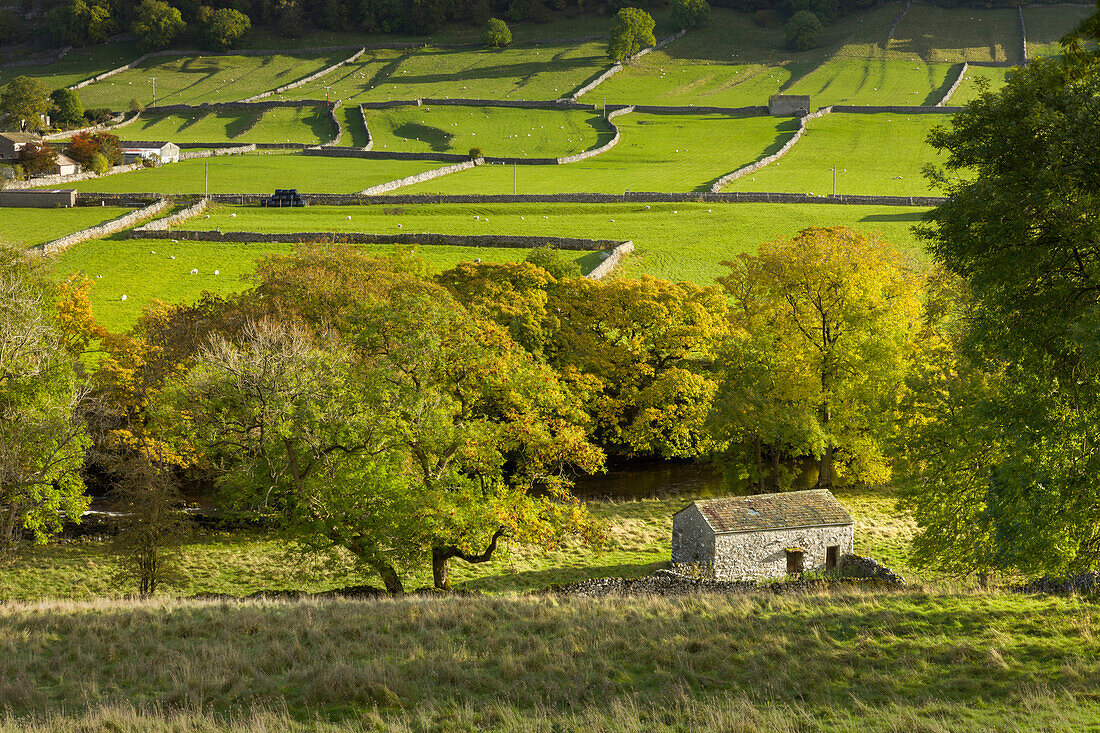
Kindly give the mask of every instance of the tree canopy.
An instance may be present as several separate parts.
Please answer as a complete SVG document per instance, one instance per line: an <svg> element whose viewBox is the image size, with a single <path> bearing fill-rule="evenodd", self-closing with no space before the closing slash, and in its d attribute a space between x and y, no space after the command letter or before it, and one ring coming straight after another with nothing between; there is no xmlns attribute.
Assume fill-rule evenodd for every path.
<svg viewBox="0 0 1100 733"><path fill-rule="evenodd" d="M656 45L654 33L655 23L652 17L646 12L640 9L632 7L626 7L618 11L611 25L609 39L608 56L612 61L621 62L635 55L644 48Z"/></svg>

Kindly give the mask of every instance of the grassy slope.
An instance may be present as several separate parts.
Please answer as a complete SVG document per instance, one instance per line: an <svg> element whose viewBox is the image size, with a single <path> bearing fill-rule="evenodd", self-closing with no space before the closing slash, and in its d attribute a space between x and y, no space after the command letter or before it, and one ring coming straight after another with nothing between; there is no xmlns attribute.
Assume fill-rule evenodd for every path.
<svg viewBox="0 0 1100 733"><path fill-rule="evenodd" d="M46 242L76 231L90 227L128 213L132 209L117 207L79 207L56 209L1 207L0 212L0 242L28 247Z"/></svg>
<svg viewBox="0 0 1100 733"><path fill-rule="evenodd" d="M889 48L892 55L905 58L921 58L931 62L958 63L964 61L1021 61L1021 39L1016 8L988 9L956 8L942 8L921 3L913 3L903 19L899 22Z"/></svg>
<svg viewBox="0 0 1100 733"><path fill-rule="evenodd" d="M258 113L213 112L164 115L144 115L135 122L112 131L123 140L168 140L178 143L184 142L295 143L317 144L331 139L335 131L329 115L321 108L277 108Z"/></svg>
<svg viewBox="0 0 1100 733"><path fill-rule="evenodd" d="M74 48L58 62L42 66L30 66L5 69L0 69L0 86L5 85L17 76L29 76L39 79L51 89L69 86L130 62L139 56L141 52L136 41L115 41L103 45L86 48ZM83 99L83 89L80 93Z"/></svg>
<svg viewBox="0 0 1100 733"><path fill-rule="evenodd" d="M326 192L347 193L442 166L434 162L345 159L279 154L275 155L253 154L184 161L163 166L80 181L69 185L79 191L94 192L124 192L203 193L205 183L204 172L209 165L209 189L211 193L268 193L277 188L294 188L304 192Z"/></svg>
<svg viewBox="0 0 1100 733"><path fill-rule="evenodd" d="M929 131L935 126L949 123L948 115L860 114L834 113L810 122L806 133L785 157L757 172L734 181L727 190L754 191L785 191L825 195L832 191L832 166L837 166L837 192L843 194L920 195L937 195L922 175L924 165L937 161L939 156L924 142ZM883 143L889 141L889 154L884 154Z"/></svg>
<svg viewBox="0 0 1100 733"><path fill-rule="evenodd" d="M171 303L195 301L203 291L226 294L247 288L243 278L252 273L256 259L272 253L284 253L292 250L293 244L244 244L197 242L173 242L161 240L100 240L82 243L59 255L54 268L58 273L85 272L93 279L94 285L89 294L95 317L104 326L115 331L123 331L132 326L147 305L156 300ZM493 248L432 247L420 249L420 253L437 272L452 267L460 261L480 258L486 261L511 261L523 259L528 250ZM586 270L595 265L594 254L577 252L577 258ZM392 246L362 246L368 252L390 253ZM203 228L212 223L200 219ZM191 269L199 269L198 275L190 274Z"/></svg>
<svg viewBox="0 0 1100 733"><path fill-rule="evenodd" d="M559 166L519 167L517 191L521 193L595 192L620 193L624 191L705 191L718 178L779 148L795 129L792 120L763 117L731 117L720 115L654 115L634 113L616 118L615 122L622 134L621 142L607 153L575 163ZM510 166L485 166L403 189L410 193L461 193L472 192L492 194L513 192L513 171Z"/></svg>
<svg viewBox="0 0 1100 733"><path fill-rule="evenodd" d="M580 111L527 110L475 107L421 106L368 111L367 123L375 142L373 149L424 152L467 153L472 147L480 147L486 155L505 156L554 157L571 154L595 147L609 140L612 133L599 114Z"/></svg>
<svg viewBox="0 0 1100 733"><path fill-rule="evenodd" d="M1063 36L1074 29L1078 23L1094 13L1095 7L1076 7L1071 6L1054 8L1036 7L1025 7L1023 11L1025 27L1028 39L1028 58L1061 54L1060 40Z"/></svg>
<svg viewBox="0 0 1100 733"><path fill-rule="evenodd" d="M86 106L106 106L115 109L126 109L133 97L148 105L152 96L151 78L156 77L156 100L160 105L237 101L305 77L349 55L337 52L323 55L221 56L199 56L156 58L149 60L137 67L84 88L79 92Z"/></svg>
<svg viewBox="0 0 1100 733"><path fill-rule="evenodd" d="M613 599L475 598L245 603L143 601L122 603L15 605L0 609L0 688L13 716L53 711L47 730L168 730L210 730L225 726L229 714L235 730L333 730L460 731L486 730L653 731L900 731L1019 730L1076 731L1094 727L1100 711L1094 688L1100 665L1096 602L1078 599L966 593L932 594L920 590L878 593L854 591L820 595Z"/></svg>
<svg viewBox="0 0 1100 733"><path fill-rule="evenodd" d="M520 204L333 207L314 206L304 209L267 210L251 207L214 207L209 220L199 220L203 225L227 230L300 231L354 231L387 234L408 231L459 234L488 234L551 235L630 240L636 244L636 253L626 260L624 271L629 274L644 272L663 278L709 283L723 271L718 263L747 251L754 251L761 242L794 235L799 229L814 225L847 225L880 233L914 260L921 261L924 257L910 228L920 220L924 209L813 204L797 205L755 204L653 204L648 211L644 205L632 203L589 206L566 204Z"/></svg>
<svg viewBox="0 0 1100 733"><path fill-rule="evenodd" d="M509 545L488 563L472 564L456 561L451 564L453 582L466 589L489 593L528 592L552 584L612 575L629 577L645 575L668 562L672 514L692 499L689 495L674 498L588 502L591 513L607 523L606 546L594 550L569 539L559 549ZM359 571L340 557L331 567L287 553L287 543L271 532L211 532L195 537L182 551L183 583L178 589L185 596L208 591L242 596L261 590L300 589L315 591L364 583L377 584L376 575ZM0 600L32 600L46 597L91 598L124 594L111 578L113 563L102 541L85 541L27 548L16 563L0 574ZM889 490L842 489L835 492L856 519L856 553L874 556L909 578L924 577L907 563L908 545L916 528L910 517L899 513ZM405 570L406 585L416 587L432 584L427 563Z"/></svg>

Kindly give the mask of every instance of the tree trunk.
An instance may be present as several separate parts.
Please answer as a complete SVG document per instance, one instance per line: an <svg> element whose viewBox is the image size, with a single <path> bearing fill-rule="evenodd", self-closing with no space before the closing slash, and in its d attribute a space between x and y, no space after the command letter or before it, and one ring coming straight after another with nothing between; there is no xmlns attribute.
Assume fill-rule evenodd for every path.
<svg viewBox="0 0 1100 733"><path fill-rule="evenodd" d="M396 571L391 564L383 561L374 563L374 568L378 573L388 592L395 595L399 595L404 593L403 583Z"/></svg>
<svg viewBox="0 0 1100 733"><path fill-rule="evenodd" d="M759 435L755 436L755 457L757 473L755 484L758 492L763 493L764 489L764 478L761 442Z"/></svg>
<svg viewBox="0 0 1100 733"><path fill-rule="evenodd" d="M830 437L826 436L826 442L825 449L819 464L819 475L817 484L819 488L832 488L834 475L833 464L834 448ZM831 415L831 410L828 403L824 402L821 408L821 423L824 430L828 432Z"/></svg>
<svg viewBox="0 0 1100 733"><path fill-rule="evenodd" d="M432 562L434 587L441 590L450 591L449 573L448 562L450 556L443 547L432 547Z"/></svg>

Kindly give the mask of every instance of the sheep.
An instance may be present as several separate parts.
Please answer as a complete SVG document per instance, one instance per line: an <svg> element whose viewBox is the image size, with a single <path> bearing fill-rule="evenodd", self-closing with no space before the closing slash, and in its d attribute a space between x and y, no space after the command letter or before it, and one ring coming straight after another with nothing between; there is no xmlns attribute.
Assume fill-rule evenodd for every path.
<svg viewBox="0 0 1100 733"><path fill-rule="evenodd" d="M191 275L196 275L198 274L198 270L196 269L192 269L190 272Z"/></svg>

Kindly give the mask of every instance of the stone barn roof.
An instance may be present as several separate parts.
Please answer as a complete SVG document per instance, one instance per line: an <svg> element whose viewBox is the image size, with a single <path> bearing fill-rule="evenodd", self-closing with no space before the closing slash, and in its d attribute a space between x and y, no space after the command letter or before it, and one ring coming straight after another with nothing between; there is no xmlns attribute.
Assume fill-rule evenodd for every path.
<svg viewBox="0 0 1100 733"><path fill-rule="evenodd" d="M853 524L853 519L835 497L825 489L730 497L695 501L690 506L696 506L715 534L833 525Z"/></svg>

